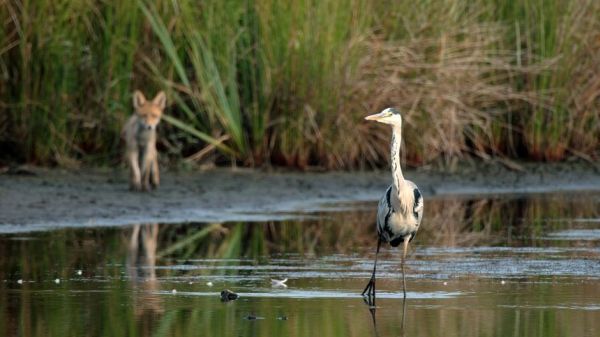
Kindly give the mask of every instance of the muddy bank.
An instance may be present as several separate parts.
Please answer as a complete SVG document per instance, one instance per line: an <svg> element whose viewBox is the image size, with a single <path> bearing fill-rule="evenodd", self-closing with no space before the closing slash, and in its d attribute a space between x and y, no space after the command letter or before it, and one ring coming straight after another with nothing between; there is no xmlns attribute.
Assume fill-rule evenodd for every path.
<svg viewBox="0 0 600 337"><path fill-rule="evenodd" d="M108 226L158 222L162 223L272 220L305 216L309 212L324 210L343 203L357 201L377 201L390 182L389 172L298 173L219 169L211 171L181 173L165 172L160 190L145 194L128 191L126 171L120 170L83 170L75 171L32 169L30 174L0 174L0 233L33 231L62 227ZM600 174L590 166L562 164L560 165L526 166L523 172L511 171L498 166L466 170L456 174L415 171L405 172L405 176L418 184L426 198L472 194L521 193L539 193L557 191L600 191Z"/></svg>

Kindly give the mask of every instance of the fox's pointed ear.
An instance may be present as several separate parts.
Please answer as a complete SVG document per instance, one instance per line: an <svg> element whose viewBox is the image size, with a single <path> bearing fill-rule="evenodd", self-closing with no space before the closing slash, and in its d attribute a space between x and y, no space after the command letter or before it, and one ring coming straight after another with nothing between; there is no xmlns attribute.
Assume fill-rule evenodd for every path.
<svg viewBox="0 0 600 337"><path fill-rule="evenodd" d="M166 95L164 91L160 91L153 100L153 104L157 106L162 110L165 108L166 104Z"/></svg>
<svg viewBox="0 0 600 337"><path fill-rule="evenodd" d="M146 99L142 92L141 92L138 90L136 90L133 95L133 102L134 108L138 109L140 107L146 103Z"/></svg>

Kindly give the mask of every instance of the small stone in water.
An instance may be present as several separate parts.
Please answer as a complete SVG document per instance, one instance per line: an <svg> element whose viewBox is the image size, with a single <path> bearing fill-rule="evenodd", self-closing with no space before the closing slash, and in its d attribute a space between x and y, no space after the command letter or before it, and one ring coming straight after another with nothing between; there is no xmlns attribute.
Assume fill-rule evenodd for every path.
<svg viewBox="0 0 600 337"><path fill-rule="evenodd" d="M57 284L61 283L60 282L60 279L58 278L57 278L53 281Z"/></svg>
<svg viewBox="0 0 600 337"><path fill-rule="evenodd" d="M225 302L232 301L238 299L239 296L231 291L227 289L226 289L222 291L220 295L221 297L221 301Z"/></svg>

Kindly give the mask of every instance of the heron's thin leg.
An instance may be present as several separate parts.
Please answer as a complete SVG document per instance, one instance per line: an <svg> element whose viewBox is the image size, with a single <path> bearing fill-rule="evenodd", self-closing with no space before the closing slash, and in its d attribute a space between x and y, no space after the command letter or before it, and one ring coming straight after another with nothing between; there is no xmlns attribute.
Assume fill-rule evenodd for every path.
<svg viewBox="0 0 600 337"><path fill-rule="evenodd" d="M403 248L403 252L401 265L402 269L403 284L403 288L404 298L406 298L406 287L405 274L405 270L404 266L407 253L410 236L409 234L408 236L404 237Z"/></svg>
<svg viewBox="0 0 600 337"><path fill-rule="evenodd" d="M369 282L365 288L362 293L363 297L367 292L367 296L375 296L375 279L378 254L380 249L381 243L381 238L378 238L377 246L374 265L372 274L371 278ZM374 302L373 300L373 304L374 306Z"/></svg>
<svg viewBox="0 0 600 337"><path fill-rule="evenodd" d="M404 297L403 301L402 316L401 324L401 328L402 336L404 336L404 327L406 311L406 300Z"/></svg>

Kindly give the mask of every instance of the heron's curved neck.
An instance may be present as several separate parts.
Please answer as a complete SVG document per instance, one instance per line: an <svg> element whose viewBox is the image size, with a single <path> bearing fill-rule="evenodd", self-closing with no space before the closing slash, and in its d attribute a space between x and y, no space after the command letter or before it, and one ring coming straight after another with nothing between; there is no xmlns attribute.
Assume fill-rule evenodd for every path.
<svg viewBox="0 0 600 337"><path fill-rule="evenodd" d="M400 162L400 154L401 142L402 140L401 135L402 131L400 126L394 126L393 129L391 149L391 167L394 185L398 191L403 186L405 181L403 175Z"/></svg>

